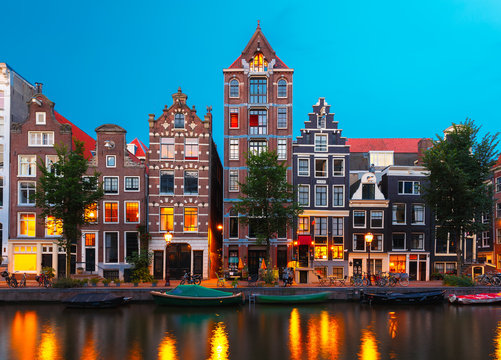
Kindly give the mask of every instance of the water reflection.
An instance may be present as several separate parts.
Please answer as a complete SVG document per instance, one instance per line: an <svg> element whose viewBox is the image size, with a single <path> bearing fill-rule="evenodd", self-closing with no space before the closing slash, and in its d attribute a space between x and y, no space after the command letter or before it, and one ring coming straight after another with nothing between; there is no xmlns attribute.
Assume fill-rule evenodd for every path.
<svg viewBox="0 0 501 360"><path fill-rule="evenodd" d="M16 311L11 326L11 350L17 360L31 360L35 358L35 349L37 349L38 321L37 313L34 311L25 311L27 312Z"/></svg>
<svg viewBox="0 0 501 360"><path fill-rule="evenodd" d="M289 323L289 347L291 355L291 360L300 360L302 357L301 337L300 324L301 326L299 312L297 308L295 308L290 312Z"/></svg>
<svg viewBox="0 0 501 360"><path fill-rule="evenodd" d="M501 320L498 324L496 332L496 335L494 339L494 349L495 347L494 359L499 360L501 360Z"/></svg>
<svg viewBox="0 0 501 360"><path fill-rule="evenodd" d="M395 312L389 312L388 325L388 329L390 337L393 339L396 337L398 329L398 320Z"/></svg>
<svg viewBox="0 0 501 360"><path fill-rule="evenodd" d="M366 360L373 360L380 359L380 354L378 351L377 341L373 329L369 327L369 328L362 330L361 339L361 346L359 354L359 359Z"/></svg>
<svg viewBox="0 0 501 360"><path fill-rule="evenodd" d="M223 322L218 322L215 329L213 330L211 340L210 342L211 346L211 355L210 360L227 360L229 353L229 346L228 337L226 331L225 326Z"/></svg>
<svg viewBox="0 0 501 360"><path fill-rule="evenodd" d="M60 350L59 349L58 340L56 335L52 326L48 325L45 325L42 330L39 348L38 349L38 359L43 360L53 360L59 357ZM85 358L92 360L94 358Z"/></svg>
<svg viewBox="0 0 501 360"><path fill-rule="evenodd" d="M176 342L173 336L166 332L159 346L158 360L176 360L178 359L176 346Z"/></svg>

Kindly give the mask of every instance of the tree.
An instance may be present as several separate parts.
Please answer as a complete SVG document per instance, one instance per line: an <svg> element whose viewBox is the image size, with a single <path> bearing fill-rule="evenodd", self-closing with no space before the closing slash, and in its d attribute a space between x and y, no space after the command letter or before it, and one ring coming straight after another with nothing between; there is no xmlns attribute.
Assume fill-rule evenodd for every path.
<svg viewBox="0 0 501 360"><path fill-rule="evenodd" d="M462 245L465 233L478 233L487 227L480 220L482 215L489 214L493 206L492 188L488 181L490 176L490 171L495 162L498 133L492 135L488 133L479 139L479 127L470 119L466 119L462 124L453 124L452 131L446 134L445 140L437 135L437 140L433 141L433 146L424 153L423 162L429 172L428 183L423 185L424 192L423 196L425 201L434 211L437 228L437 237L449 235L456 248L457 260L457 276L461 274L462 260Z"/></svg>
<svg viewBox="0 0 501 360"><path fill-rule="evenodd" d="M240 215L240 220L250 226L256 234L257 242L266 244L266 257L270 262L270 240L286 230L287 225L294 225L295 220L302 211L295 199L293 186L287 182L286 174L287 170L285 162L278 162L277 152L263 152L259 154L247 153L247 166L248 170L245 182L239 183L241 194L239 198L239 202L235 204L235 209Z"/></svg>
<svg viewBox="0 0 501 360"><path fill-rule="evenodd" d="M34 197L36 205L41 211L39 216L44 225L47 217L62 229L59 245L65 249L66 255L66 275L68 278L70 273L71 247L77 243L81 236L81 226L89 222L85 215L85 209L98 202L103 197L103 190L98 181L99 174L95 172L92 176L87 176L88 162L83 155L84 149L83 142L75 140L74 149L70 150L64 145L54 145L58 158L57 162L48 165L39 157L37 165L41 175L38 181Z"/></svg>

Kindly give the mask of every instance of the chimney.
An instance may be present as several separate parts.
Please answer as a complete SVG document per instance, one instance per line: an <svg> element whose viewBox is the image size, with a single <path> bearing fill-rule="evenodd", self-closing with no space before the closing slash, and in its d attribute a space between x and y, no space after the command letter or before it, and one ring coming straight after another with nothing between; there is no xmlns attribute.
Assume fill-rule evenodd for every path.
<svg viewBox="0 0 501 360"><path fill-rule="evenodd" d="M36 87L35 92L37 94L42 94L42 89L43 83L40 83L36 82L35 85L35 89Z"/></svg>

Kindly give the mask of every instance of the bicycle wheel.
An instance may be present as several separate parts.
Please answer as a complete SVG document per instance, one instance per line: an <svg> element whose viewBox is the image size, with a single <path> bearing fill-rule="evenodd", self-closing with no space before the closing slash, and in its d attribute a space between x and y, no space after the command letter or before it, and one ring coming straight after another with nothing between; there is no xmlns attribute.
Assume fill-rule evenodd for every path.
<svg viewBox="0 0 501 360"><path fill-rule="evenodd" d="M180 285L184 285L185 283L185 279L182 279L180 283Z"/></svg>
<svg viewBox="0 0 501 360"><path fill-rule="evenodd" d="M392 278L389 279L389 286L394 287L397 283L397 279L392 277Z"/></svg>
<svg viewBox="0 0 501 360"><path fill-rule="evenodd" d="M407 278L403 279L400 279L399 282L400 285L405 287L409 285L409 279Z"/></svg>
<svg viewBox="0 0 501 360"><path fill-rule="evenodd" d="M194 280L194 284L199 285L201 285L201 278L197 278Z"/></svg>
<svg viewBox="0 0 501 360"><path fill-rule="evenodd" d="M369 286L369 282L368 278L363 278L362 281L362 286Z"/></svg>
<svg viewBox="0 0 501 360"><path fill-rule="evenodd" d="M354 282L354 286L358 286L356 287L362 286L362 278L356 278L352 281Z"/></svg>

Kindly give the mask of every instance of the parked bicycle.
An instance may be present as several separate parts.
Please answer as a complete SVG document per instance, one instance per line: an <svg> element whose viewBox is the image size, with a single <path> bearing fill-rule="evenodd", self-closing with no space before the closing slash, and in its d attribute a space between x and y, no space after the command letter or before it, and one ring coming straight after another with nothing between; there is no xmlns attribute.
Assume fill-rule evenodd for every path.
<svg viewBox="0 0 501 360"><path fill-rule="evenodd" d="M43 270L40 275L36 276L35 280L38 282L38 286L47 288L52 286L52 280Z"/></svg>
<svg viewBox="0 0 501 360"><path fill-rule="evenodd" d="M11 275L8 271L4 270L0 275L4 278L6 282L9 287L18 287L18 284L17 279L16 279L14 274Z"/></svg>
<svg viewBox="0 0 501 360"><path fill-rule="evenodd" d="M202 276L200 274L196 274L192 275L193 274L189 273L186 272L181 280L180 284L182 285L187 284L193 284L200 285L202 280Z"/></svg>
<svg viewBox="0 0 501 360"><path fill-rule="evenodd" d="M289 267L285 267L283 272L282 275L283 286L286 287L287 285L291 285L292 287L293 281L293 272L294 272L293 268Z"/></svg>
<svg viewBox="0 0 501 360"><path fill-rule="evenodd" d="M390 272L389 274L388 272L388 282L389 286L404 286L404 287L409 285L409 275L406 273L394 273Z"/></svg>
<svg viewBox="0 0 501 360"><path fill-rule="evenodd" d="M501 286L501 273L496 273L498 274L485 274L479 275L475 278L475 282L477 285L486 286Z"/></svg>

